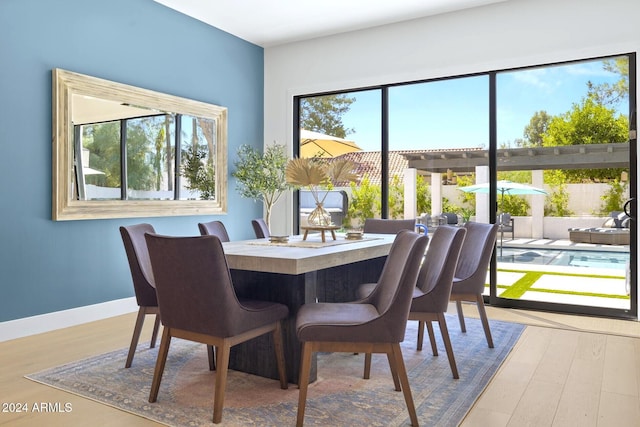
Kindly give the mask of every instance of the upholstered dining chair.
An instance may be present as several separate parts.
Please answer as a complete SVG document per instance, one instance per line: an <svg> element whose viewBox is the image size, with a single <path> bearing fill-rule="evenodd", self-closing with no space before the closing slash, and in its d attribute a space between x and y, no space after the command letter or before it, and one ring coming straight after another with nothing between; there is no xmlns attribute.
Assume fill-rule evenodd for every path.
<svg viewBox="0 0 640 427"><path fill-rule="evenodd" d="M270 232L269 228L263 218L258 218L251 221L254 231L256 238L269 238L270 236Z"/></svg>
<svg viewBox="0 0 640 427"><path fill-rule="evenodd" d="M425 323L429 334L433 355L438 357L438 354L432 322L437 320L440 329L453 377L458 380L459 376L444 314L447 310L455 271L466 231L462 227L448 226L441 226L436 229L431 238L426 255L421 267L413 294L409 316L409 320L417 320L419 324L417 340L417 350L422 351ZM373 290L376 284L364 284L359 287L357 293L359 298L366 298ZM366 360L365 366L370 366L370 361Z"/></svg>
<svg viewBox="0 0 640 427"><path fill-rule="evenodd" d="M147 234L146 239L156 286L161 320L164 327L149 398L149 402L156 402L171 340L175 337L216 346L217 367L215 379L213 423L221 423L231 346L271 332L276 354L276 362L281 388L285 390L288 386L285 368L281 322L288 314L288 308L284 304L253 300L237 300L221 241L217 236L172 237Z"/></svg>
<svg viewBox="0 0 640 427"><path fill-rule="evenodd" d="M222 242L229 242L230 240L228 233L224 225L221 221L215 220L210 222L202 223L198 223L199 230L201 235L214 235L218 237Z"/></svg>
<svg viewBox="0 0 640 427"><path fill-rule="evenodd" d="M455 301L460 325L462 332L466 332L466 329L461 301L475 302L479 313L489 349L494 347L483 298L485 287L487 272L495 244L499 224L489 224L474 222L468 222L463 226L467 231L454 277L450 300Z"/></svg>
<svg viewBox="0 0 640 427"><path fill-rule="evenodd" d="M154 228L149 224L144 223L136 225L122 226L119 228L130 268L136 300L139 308L135 325L125 365L125 368L129 368L132 363L146 315L155 315L155 321L150 344L151 349L155 347L160 323L159 313L155 287L153 283L153 275L146 243L144 235L147 233L155 233Z"/></svg>
<svg viewBox="0 0 640 427"><path fill-rule="evenodd" d="M396 234L402 230L406 230L415 231L416 227L416 219L389 219L367 218L364 223L363 230L364 233L384 234Z"/></svg>
<svg viewBox="0 0 640 427"><path fill-rule="evenodd" d="M418 320L417 350L422 351L425 324L427 328L433 355L438 357L438 352L432 322L437 320L445 348L454 380L459 378L456 362L448 331L445 315L448 307L454 275L465 236L466 230L460 227L450 226L439 226L432 236L414 291L408 320Z"/></svg>
<svg viewBox="0 0 640 427"><path fill-rule="evenodd" d="M296 321L296 334L302 345L302 350L299 380L299 399L297 421L297 426L303 426L312 355L313 352L343 352L386 353L389 362L396 392L402 390L413 427L419 425L400 346L404 338L412 293L415 286L418 273L426 248L428 237L419 235L415 232L401 231L394 240L378 283L373 293L367 299L346 303L316 303L304 304L298 311Z"/></svg>

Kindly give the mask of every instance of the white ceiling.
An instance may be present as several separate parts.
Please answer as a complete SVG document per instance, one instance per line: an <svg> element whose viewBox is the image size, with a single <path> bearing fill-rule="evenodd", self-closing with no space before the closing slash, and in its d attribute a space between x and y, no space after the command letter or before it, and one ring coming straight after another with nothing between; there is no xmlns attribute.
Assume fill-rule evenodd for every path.
<svg viewBox="0 0 640 427"><path fill-rule="evenodd" d="M508 0L153 0L162 4L257 45L267 47L324 36L388 24L500 2Z"/></svg>

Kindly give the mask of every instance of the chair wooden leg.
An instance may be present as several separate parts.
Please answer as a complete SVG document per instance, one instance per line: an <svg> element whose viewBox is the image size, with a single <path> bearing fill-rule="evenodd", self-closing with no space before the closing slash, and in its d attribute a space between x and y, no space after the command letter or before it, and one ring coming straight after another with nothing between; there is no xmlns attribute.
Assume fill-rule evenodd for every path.
<svg viewBox="0 0 640 427"><path fill-rule="evenodd" d="M445 318L444 313L438 313L438 319L439 325L444 343L447 355L453 376L454 379L459 379L459 376L451 343Z"/></svg>
<svg viewBox="0 0 640 427"><path fill-rule="evenodd" d="M479 313L480 318L483 326L487 342L489 348L494 348L493 342L489 325L482 294L477 294L477 306Z"/></svg>
<svg viewBox="0 0 640 427"><path fill-rule="evenodd" d="M387 356L394 384L395 391L401 391L402 389L398 371L397 364L395 361L391 352L387 352Z"/></svg>
<svg viewBox="0 0 640 427"><path fill-rule="evenodd" d="M209 364L209 370L211 371L215 371L216 369L215 354L214 346L212 345L207 345L208 360Z"/></svg>
<svg viewBox="0 0 640 427"><path fill-rule="evenodd" d="M365 353L365 358L364 371L363 378L366 379L370 379L371 362L372 358L372 354L370 353Z"/></svg>
<svg viewBox="0 0 640 427"><path fill-rule="evenodd" d="M166 361L171 340L170 329L171 328L165 327L163 333L155 367L149 398L149 402L154 403L157 399L158 393Z"/></svg>
<svg viewBox="0 0 640 427"><path fill-rule="evenodd" d="M312 347L311 342L303 342L300 367L299 380L299 397L296 427L303 427L307 394L310 372L311 367Z"/></svg>
<svg viewBox="0 0 640 427"><path fill-rule="evenodd" d="M423 346L424 328L424 321L418 321L418 325L417 346L417 351L421 351Z"/></svg>
<svg viewBox="0 0 640 427"><path fill-rule="evenodd" d="M436 343L435 338L435 334L433 328L431 320L427 321L426 320L426 324L429 336L430 342L432 348L432 352L433 356L438 356L438 352Z"/></svg>
<svg viewBox="0 0 640 427"><path fill-rule="evenodd" d="M224 340L223 344L217 348L217 366L215 380L214 400L213 419L213 423L217 424L221 422L224 403L226 385L230 352L230 344L228 340Z"/></svg>
<svg viewBox="0 0 640 427"><path fill-rule="evenodd" d="M277 366L280 382L281 389L288 389L288 382L286 373L284 352L282 332L281 323L277 322L275 330L273 332L273 338L276 355L276 360Z"/></svg>
<svg viewBox="0 0 640 427"><path fill-rule="evenodd" d="M140 307L137 316L131 341L130 346L125 365L125 368L129 368L132 363L139 339L143 325L145 316L145 312L144 307Z"/></svg>
<svg viewBox="0 0 640 427"><path fill-rule="evenodd" d="M151 339L150 348L154 348L156 344L160 323L160 318L159 314L156 314L155 319L154 326Z"/></svg>
<svg viewBox="0 0 640 427"><path fill-rule="evenodd" d="M456 307L458 315L461 331L461 332L466 333L466 327L463 313L462 304L460 300L456 300Z"/></svg>
<svg viewBox="0 0 640 427"><path fill-rule="evenodd" d="M412 427L418 427L419 425L414 403L411 392L406 369L399 343L391 344L391 349L388 355L389 359L394 361L394 365L396 366L396 370L400 379L405 400L410 417Z"/></svg>

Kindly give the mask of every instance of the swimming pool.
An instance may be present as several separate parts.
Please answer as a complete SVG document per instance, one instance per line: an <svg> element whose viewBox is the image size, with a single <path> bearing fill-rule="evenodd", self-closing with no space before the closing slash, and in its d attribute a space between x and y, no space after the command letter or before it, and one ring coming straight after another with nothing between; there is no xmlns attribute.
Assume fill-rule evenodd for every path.
<svg viewBox="0 0 640 427"><path fill-rule="evenodd" d="M599 251L564 249L549 249L504 247L502 250L502 256L498 256L498 262L531 264L540 265L570 266L577 267L608 268L611 269L624 270L630 257L628 252Z"/></svg>

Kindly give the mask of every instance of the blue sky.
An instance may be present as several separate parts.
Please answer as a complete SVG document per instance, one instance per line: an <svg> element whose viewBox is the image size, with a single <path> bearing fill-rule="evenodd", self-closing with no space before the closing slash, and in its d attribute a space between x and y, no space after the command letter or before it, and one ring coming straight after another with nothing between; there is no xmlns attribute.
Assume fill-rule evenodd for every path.
<svg viewBox="0 0 640 427"><path fill-rule="evenodd" d="M394 87L389 90L390 132L390 149L431 149L475 147L488 147L488 76L470 77ZM544 110L552 116L568 112L574 103L578 103L587 92L587 81L615 83L620 76L603 70L600 60L573 64L501 73L497 77L498 117L498 144L506 143L522 137L524 128L536 111ZM344 126L356 130L346 138L355 141L364 151L376 151L380 149L380 91L360 92L348 95L357 99L343 118ZM628 114L626 101L618 110Z"/></svg>

